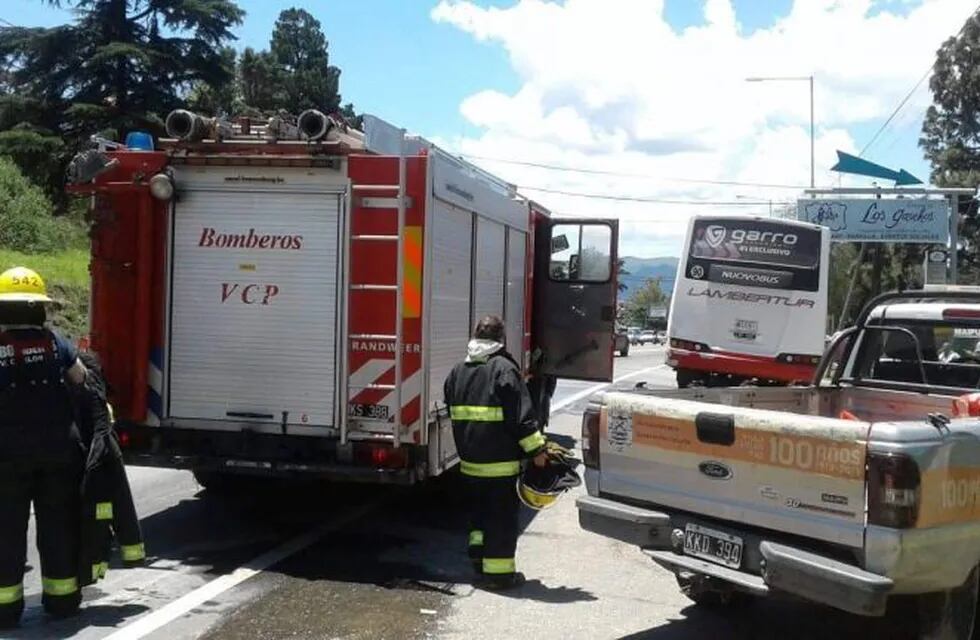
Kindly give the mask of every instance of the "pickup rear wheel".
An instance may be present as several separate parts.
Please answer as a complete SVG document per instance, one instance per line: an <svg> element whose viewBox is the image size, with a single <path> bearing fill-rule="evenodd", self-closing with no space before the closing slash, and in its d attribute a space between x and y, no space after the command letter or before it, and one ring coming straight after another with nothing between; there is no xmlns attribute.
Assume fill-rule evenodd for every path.
<svg viewBox="0 0 980 640"><path fill-rule="evenodd" d="M725 608L744 607L752 602L752 596L744 592L739 591L724 583L717 582L701 574L685 572L674 574L682 593L697 605L709 608Z"/></svg>
<svg viewBox="0 0 980 640"><path fill-rule="evenodd" d="M980 640L980 631L977 627L978 577L980 570L974 568L962 586L946 591L917 596L917 614L918 620L916 637L921 639Z"/></svg>

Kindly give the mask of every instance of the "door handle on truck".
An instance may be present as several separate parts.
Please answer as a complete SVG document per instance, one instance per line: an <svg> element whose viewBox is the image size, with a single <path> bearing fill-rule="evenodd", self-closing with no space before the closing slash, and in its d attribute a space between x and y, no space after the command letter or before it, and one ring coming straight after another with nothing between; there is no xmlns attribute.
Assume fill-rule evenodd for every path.
<svg viewBox="0 0 980 640"><path fill-rule="evenodd" d="M247 419L264 420L274 420L275 416L272 414L265 414L249 412L226 412L226 417L233 418Z"/></svg>
<svg viewBox="0 0 980 640"><path fill-rule="evenodd" d="M713 444L729 446L735 442L734 420L733 416L728 414L718 414L706 412L696 414L695 421L698 440L708 444Z"/></svg>

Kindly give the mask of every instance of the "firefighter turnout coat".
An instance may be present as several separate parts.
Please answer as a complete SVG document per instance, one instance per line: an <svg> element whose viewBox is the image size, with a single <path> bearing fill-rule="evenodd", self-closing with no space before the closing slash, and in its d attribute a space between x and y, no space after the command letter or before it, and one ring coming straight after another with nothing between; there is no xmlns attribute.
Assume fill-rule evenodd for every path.
<svg viewBox="0 0 980 640"><path fill-rule="evenodd" d="M518 366L501 344L493 341L475 339L470 342L466 361L457 365L451 372L444 385L445 402L449 407L456 444L461 461L461 471L464 475L480 478L516 477L521 471L521 460L535 455L544 449L546 441L538 427L532 402Z"/></svg>

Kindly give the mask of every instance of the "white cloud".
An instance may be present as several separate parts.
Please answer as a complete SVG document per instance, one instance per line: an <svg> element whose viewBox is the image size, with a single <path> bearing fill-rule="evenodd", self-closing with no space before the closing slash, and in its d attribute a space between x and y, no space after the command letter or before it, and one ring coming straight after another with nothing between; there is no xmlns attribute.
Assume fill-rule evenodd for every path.
<svg viewBox="0 0 980 640"><path fill-rule="evenodd" d="M511 95L490 87L465 99L459 107L464 118L481 129L480 135L442 140L445 145L459 153L655 176L645 179L557 172L484 161L479 164L517 184L565 191L743 202L794 199L797 191L678 182L677 177L804 185L809 181L809 107L807 83L746 83L746 76L816 76L817 184L830 185L836 148L855 153L866 140L854 140L848 129L859 122L882 122L929 65L942 41L957 32L977 0L922 0L911 7L865 0L796 0L790 13L768 28L745 34L730 0L704 0L704 24L676 32L663 19L663 0L519 0L510 8L483 7L469 0L441 0L431 12L432 19L503 47L522 86ZM740 211L765 214L769 206L707 208L665 204L592 200L526 190L529 194L562 214L609 215L621 218L623 252L640 255L677 254L686 218L695 211ZM930 96L919 91L899 121L920 116Z"/></svg>

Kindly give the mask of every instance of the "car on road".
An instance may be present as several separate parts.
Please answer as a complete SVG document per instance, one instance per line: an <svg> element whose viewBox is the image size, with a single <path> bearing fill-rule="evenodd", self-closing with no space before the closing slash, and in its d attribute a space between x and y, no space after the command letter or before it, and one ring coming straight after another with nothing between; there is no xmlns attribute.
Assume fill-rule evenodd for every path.
<svg viewBox="0 0 980 640"><path fill-rule="evenodd" d="M639 335L637 340L638 344L642 345L649 344L657 344L657 337L656 332L650 330L645 330Z"/></svg>
<svg viewBox="0 0 980 640"><path fill-rule="evenodd" d="M630 344L634 345L639 343L639 338L642 332L640 328L636 327L632 327L627 330L627 334Z"/></svg>

